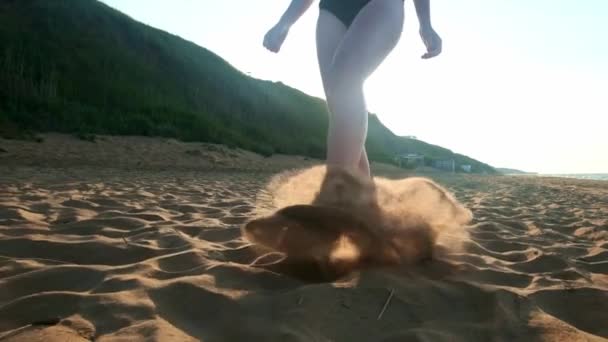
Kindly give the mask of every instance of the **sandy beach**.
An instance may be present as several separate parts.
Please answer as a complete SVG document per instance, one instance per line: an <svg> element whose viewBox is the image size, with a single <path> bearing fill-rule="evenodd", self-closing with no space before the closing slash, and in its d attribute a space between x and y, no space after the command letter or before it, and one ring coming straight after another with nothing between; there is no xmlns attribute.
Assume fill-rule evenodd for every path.
<svg viewBox="0 0 608 342"><path fill-rule="evenodd" d="M278 156L265 158L251 153L208 144L184 143L166 139L101 137L92 143L61 135L44 135L43 143L0 140L0 341L478 341L608 341L608 182L557 178L459 175L435 173L412 174L386 165L373 165L374 174L388 182L414 176L428 177L448 190L474 215L459 246L435 259L404 267L366 269L331 282L309 281L253 264L258 255L241 234L241 227L258 214L268 194L267 184L284 170L313 167L318 161L300 157Z"/></svg>

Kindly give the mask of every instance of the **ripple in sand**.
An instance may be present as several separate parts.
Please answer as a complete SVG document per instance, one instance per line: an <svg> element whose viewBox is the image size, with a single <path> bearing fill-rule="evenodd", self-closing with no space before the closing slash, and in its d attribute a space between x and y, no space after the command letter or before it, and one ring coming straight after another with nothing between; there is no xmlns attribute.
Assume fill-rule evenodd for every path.
<svg viewBox="0 0 608 342"><path fill-rule="evenodd" d="M5 176L11 184L30 183L0 187L0 208L16 208L43 216L52 228L31 226L25 215L2 222L0 248L0 292L0 333L34 322L61 319L57 327L72 327L77 317L88 323L88 338L99 340L226 340L358 340L389 341L435 339L472 341L485 340L591 340L605 336L606 291L608 287L606 213L599 198L607 193L602 188L574 189L566 196L555 190L541 195L545 180L457 176L441 178L467 206L471 206L479 222L471 230L470 241L444 257L462 267L439 266L440 261L426 262L416 267L367 270L340 282L326 283L327 279L305 278L320 271L313 268L288 269L251 267L259 252L244 242L232 217L256 217L264 191L262 177L244 174L238 177L201 173L182 175L175 171L159 174L143 171L131 174L119 172L102 181L93 179L97 169L78 176L81 182L61 181L59 175L47 170ZM112 200L123 206L109 207L88 201L92 198ZM395 292L381 319L376 319L391 290ZM157 215L164 220L134 218L136 214ZM519 244L505 248L493 245L502 242ZM485 208L475 207L478 199L485 199ZM18 197L27 193L43 199L28 198ZM216 207L220 201L234 205ZM45 182L31 183L31 179L49 180ZM12 196L3 190L13 186ZM59 218L81 222L53 221ZM534 231L534 222L542 223ZM36 257L58 258L53 261Z"/></svg>
<svg viewBox="0 0 608 342"><path fill-rule="evenodd" d="M56 260L65 263L70 263L82 265L119 265L139 262L155 256L159 254L157 250L140 246L124 246L110 244L106 242L91 241L74 243L74 242L42 240L34 240L23 238L8 239L0 240L0 250L4 256L22 258L38 258Z"/></svg>
<svg viewBox="0 0 608 342"><path fill-rule="evenodd" d="M58 291L85 292L93 288L101 282L105 275L104 272L91 268L79 266L62 265L60 266L47 267L0 280L0 303L41 292Z"/></svg>
<svg viewBox="0 0 608 342"><path fill-rule="evenodd" d="M576 288L578 289L556 290L546 290L538 291L530 296L531 300L535 302L542 310L555 317L583 331L606 338L608 338L608 325L599 322L608 322L608 293L599 289L589 288Z"/></svg>
<svg viewBox="0 0 608 342"><path fill-rule="evenodd" d="M518 271L528 273L540 273L555 272L563 270L569 267L568 263L559 256L554 255L543 254L538 256L533 259L524 262L513 264L509 267Z"/></svg>

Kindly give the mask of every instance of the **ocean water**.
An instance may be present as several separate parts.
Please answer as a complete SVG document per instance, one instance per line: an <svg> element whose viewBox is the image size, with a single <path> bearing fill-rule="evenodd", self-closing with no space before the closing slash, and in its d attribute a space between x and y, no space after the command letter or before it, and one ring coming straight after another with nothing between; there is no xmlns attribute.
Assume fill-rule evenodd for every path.
<svg viewBox="0 0 608 342"><path fill-rule="evenodd" d="M594 174L540 174L539 176L559 177L568 178L584 179L595 180L601 180L608 181L608 173L598 173Z"/></svg>

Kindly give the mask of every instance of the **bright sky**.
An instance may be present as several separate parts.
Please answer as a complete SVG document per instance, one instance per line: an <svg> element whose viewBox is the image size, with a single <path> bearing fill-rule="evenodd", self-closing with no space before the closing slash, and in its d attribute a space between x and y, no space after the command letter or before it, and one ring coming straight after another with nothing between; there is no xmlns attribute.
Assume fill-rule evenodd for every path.
<svg viewBox="0 0 608 342"><path fill-rule="evenodd" d="M370 111L377 114L382 122L397 135L414 135L424 141L442 146L498 167L507 167L542 173L608 173L608 33L608 0L432 0L432 21L444 43L443 54L431 60L420 60L424 48L417 31L418 24L412 1L406 3L406 21L401 42L366 84L366 98ZM142 22L177 35L215 52L237 68L257 78L280 81L314 96L324 98L317 63L314 37L318 0L292 29L280 53L269 53L261 44L264 35L289 5L290 0L104 0L102 1Z"/></svg>

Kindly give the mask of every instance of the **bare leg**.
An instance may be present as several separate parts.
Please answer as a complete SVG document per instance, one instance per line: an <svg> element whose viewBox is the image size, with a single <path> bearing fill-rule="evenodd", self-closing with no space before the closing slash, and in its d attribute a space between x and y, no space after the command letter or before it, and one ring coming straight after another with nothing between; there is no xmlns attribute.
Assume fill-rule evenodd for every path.
<svg viewBox="0 0 608 342"><path fill-rule="evenodd" d="M366 169L369 176L369 164L364 148L367 131L367 110L363 92L363 83L394 48L401 35L403 23L403 0L373 0L362 10L338 43L330 63L327 67L328 43L338 41L331 33L335 33L336 22L341 23L332 15L322 11L319 17L317 35L320 57L321 67L328 105L331 112L328 139L327 163L353 169Z"/></svg>
<svg viewBox="0 0 608 342"><path fill-rule="evenodd" d="M358 170L365 175L369 177L371 177L371 175L370 162L369 162L365 147L363 145L361 156L359 160L358 166Z"/></svg>
<svg viewBox="0 0 608 342"><path fill-rule="evenodd" d="M347 27L337 18L331 13L325 10L321 9L319 13L319 17L317 23L316 38L317 56L323 84L326 94L328 90L328 80L329 74L337 48L347 32Z"/></svg>
<svg viewBox="0 0 608 342"><path fill-rule="evenodd" d="M332 14L324 10L320 10L319 19L317 23L317 34L316 38L317 46L317 54L319 66L323 83L324 89L327 95L327 82L333 61L335 53L347 30L346 26L337 18ZM371 176L370 165L364 145L359 159L358 168L360 172L367 176Z"/></svg>

